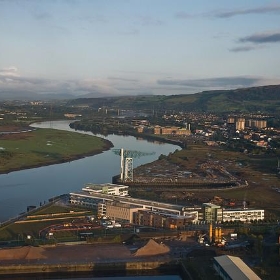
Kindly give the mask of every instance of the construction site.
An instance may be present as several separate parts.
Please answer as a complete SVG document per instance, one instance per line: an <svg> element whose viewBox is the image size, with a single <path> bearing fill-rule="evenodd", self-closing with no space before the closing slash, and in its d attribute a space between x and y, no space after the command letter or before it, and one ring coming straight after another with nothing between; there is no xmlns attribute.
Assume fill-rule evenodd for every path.
<svg viewBox="0 0 280 280"><path fill-rule="evenodd" d="M222 147L216 146L209 146L203 143L193 143L188 143L187 149L177 150L173 153L166 156L160 156L156 161L133 168L133 163L134 157L124 153L120 163L120 174L113 177L112 182L116 184L121 184L129 186L130 194L132 197L163 201L168 203L194 205L200 205L205 202L210 202L220 206L231 207L242 207L245 200L248 207L264 207L271 212L272 218L278 210L279 205L275 195L275 189L278 190L279 180L277 174L265 173L263 160L236 151L226 150Z"/></svg>
<svg viewBox="0 0 280 280"><path fill-rule="evenodd" d="M217 189L234 188L246 186L247 182L230 173L224 162L222 162L208 158L204 161L190 163L187 159L183 159L179 162L175 163L167 157L158 160L141 166L133 170L133 157L145 155L144 153L140 154L136 151L129 151L121 149L119 153L121 158L120 165L120 175L113 177L113 183L120 184L125 184L131 187L152 188L155 190L161 190L172 187L172 189L182 188L193 189Z"/></svg>

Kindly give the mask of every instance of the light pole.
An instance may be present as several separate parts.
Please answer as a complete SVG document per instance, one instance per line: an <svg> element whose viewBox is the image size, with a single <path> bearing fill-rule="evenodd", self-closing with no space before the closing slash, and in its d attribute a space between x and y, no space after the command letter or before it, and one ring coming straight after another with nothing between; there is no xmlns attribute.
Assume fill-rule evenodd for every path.
<svg viewBox="0 0 280 280"><path fill-rule="evenodd" d="M19 232L18 234L17 238L18 236L17 240L18 246L19 244L21 234Z"/></svg>

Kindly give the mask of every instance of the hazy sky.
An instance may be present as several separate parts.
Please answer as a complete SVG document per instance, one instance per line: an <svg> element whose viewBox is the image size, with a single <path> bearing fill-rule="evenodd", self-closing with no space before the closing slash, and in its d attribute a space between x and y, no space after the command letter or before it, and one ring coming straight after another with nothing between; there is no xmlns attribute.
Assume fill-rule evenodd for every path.
<svg viewBox="0 0 280 280"><path fill-rule="evenodd" d="M242 0L229 1L225 0L107 0L0 0L0 91L13 91L47 93L69 93L77 95L91 93L97 96L147 94L183 94L215 89L228 89L280 83L280 1Z"/></svg>

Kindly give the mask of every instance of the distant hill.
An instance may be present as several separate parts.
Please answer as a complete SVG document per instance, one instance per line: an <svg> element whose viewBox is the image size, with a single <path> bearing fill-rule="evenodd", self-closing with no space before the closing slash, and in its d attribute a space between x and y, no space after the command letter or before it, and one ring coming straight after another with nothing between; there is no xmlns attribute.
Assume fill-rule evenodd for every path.
<svg viewBox="0 0 280 280"><path fill-rule="evenodd" d="M271 113L280 112L280 85L272 85L270 86L266 86L246 88L231 90L221 90L205 91L195 94L177 95L165 96L161 95L129 96L118 97L96 98L80 98L68 101L68 105L87 105L94 108L106 107L122 109L155 110L171 110L173 109L187 111L210 112L256 112L258 111Z"/></svg>
<svg viewBox="0 0 280 280"><path fill-rule="evenodd" d="M280 112L280 85L271 85L265 86L227 90L219 90L205 91L194 94L168 95L146 95L126 96L88 97L88 95L78 97L73 95L62 93L57 93L39 94L32 92L25 91L21 92L16 92L0 91L0 100L23 100L27 101L36 100L48 101L53 100L65 100L69 106L77 105L81 106L86 105L97 109L103 107L119 109L142 110L156 111L175 110L205 112L215 112L219 113L226 112L258 112L273 113Z"/></svg>
<svg viewBox="0 0 280 280"><path fill-rule="evenodd" d="M51 100L67 100L72 99L77 97L74 96L69 94L59 93L55 94L50 93L46 94L40 94L32 92L24 91L21 92L17 91L0 91L0 100L6 101L17 100L22 100L29 101L40 100L44 101Z"/></svg>

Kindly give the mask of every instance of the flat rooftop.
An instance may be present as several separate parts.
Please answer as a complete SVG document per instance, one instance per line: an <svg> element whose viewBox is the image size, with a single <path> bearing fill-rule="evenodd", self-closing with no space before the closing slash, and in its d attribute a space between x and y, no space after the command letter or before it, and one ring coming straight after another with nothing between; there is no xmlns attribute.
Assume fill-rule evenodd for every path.
<svg viewBox="0 0 280 280"><path fill-rule="evenodd" d="M83 190L101 190L105 187L106 189L106 187L111 188L128 188L129 186L122 185L109 183L97 184L92 183L88 183L84 186Z"/></svg>

